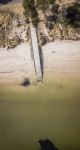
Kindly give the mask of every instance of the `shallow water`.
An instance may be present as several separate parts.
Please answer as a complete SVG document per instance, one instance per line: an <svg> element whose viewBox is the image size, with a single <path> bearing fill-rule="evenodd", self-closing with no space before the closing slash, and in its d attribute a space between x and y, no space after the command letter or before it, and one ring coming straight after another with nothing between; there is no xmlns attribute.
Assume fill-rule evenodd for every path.
<svg viewBox="0 0 80 150"><path fill-rule="evenodd" d="M73 80L74 79L66 80L61 80L57 79L59 80L53 80L49 82L44 83L26 88L17 86L4 86L0 87L0 150L36 150L40 149L40 145L39 140L43 140L48 139L53 142L58 149L59 150L79 150L80 144L80 91L80 80L77 79Z"/></svg>

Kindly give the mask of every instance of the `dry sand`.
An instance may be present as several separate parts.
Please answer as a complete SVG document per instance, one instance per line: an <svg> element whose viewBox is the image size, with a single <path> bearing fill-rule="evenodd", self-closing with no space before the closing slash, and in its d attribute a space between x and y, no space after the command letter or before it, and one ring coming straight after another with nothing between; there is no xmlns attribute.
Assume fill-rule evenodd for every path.
<svg viewBox="0 0 80 150"><path fill-rule="evenodd" d="M30 46L28 44L24 43L22 43L22 44L13 49L5 50L7 49L1 48L0 49L0 82L1 84L3 80L3 83L6 79L6 81L10 81L14 79L22 81L20 80L23 80L25 78L29 78L33 80L35 79L34 63L32 59L31 54Z"/></svg>
<svg viewBox="0 0 80 150"><path fill-rule="evenodd" d="M72 75L79 76L80 78L80 41L54 41L56 42L49 43L42 47L43 53L43 62L44 74L44 78L45 80L45 76L49 75L60 74L65 74L72 77ZM31 55L31 49L29 44L22 43L22 44L13 49L7 50L3 48L0 48L0 84L14 81L13 79L18 80L19 82L23 80L25 78L30 78L30 80L34 81L36 77L35 74L34 63L32 58Z"/></svg>
<svg viewBox="0 0 80 150"><path fill-rule="evenodd" d="M57 41L50 43L49 43L44 46L43 47L43 55L44 61L43 59L44 63L43 61L44 67L44 73L48 72L61 73L73 74L77 74L80 75L80 41L70 41L64 40L66 41L61 41L57 40Z"/></svg>

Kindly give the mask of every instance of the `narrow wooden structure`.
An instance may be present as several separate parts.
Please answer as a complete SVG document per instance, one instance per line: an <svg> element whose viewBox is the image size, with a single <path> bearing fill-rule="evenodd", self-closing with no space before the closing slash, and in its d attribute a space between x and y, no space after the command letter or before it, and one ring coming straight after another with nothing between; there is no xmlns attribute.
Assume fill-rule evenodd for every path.
<svg viewBox="0 0 80 150"><path fill-rule="evenodd" d="M34 59L34 64L36 75L36 79L37 81L41 81L42 79L42 75L41 66L40 59L39 50L37 37L36 30L35 26L34 28L32 24L30 26L31 36L32 48Z"/></svg>

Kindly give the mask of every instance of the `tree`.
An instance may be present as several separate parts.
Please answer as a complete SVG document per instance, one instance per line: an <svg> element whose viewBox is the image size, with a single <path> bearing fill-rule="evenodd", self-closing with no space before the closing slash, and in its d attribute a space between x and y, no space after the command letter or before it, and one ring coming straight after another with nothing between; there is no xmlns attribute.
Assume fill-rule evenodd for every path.
<svg viewBox="0 0 80 150"><path fill-rule="evenodd" d="M75 27L79 27L80 29L80 3L77 2L72 5L74 6L69 6L67 9L67 17L69 24L70 24Z"/></svg>
<svg viewBox="0 0 80 150"><path fill-rule="evenodd" d="M33 0L23 0L24 14L28 20L29 21L31 21L35 27L36 25L37 27L38 19L38 15L35 5L35 1Z"/></svg>

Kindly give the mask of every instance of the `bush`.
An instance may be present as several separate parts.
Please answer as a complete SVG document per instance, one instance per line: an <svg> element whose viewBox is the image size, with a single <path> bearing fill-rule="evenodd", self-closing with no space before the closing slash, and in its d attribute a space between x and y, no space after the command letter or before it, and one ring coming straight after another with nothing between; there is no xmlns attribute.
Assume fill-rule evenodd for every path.
<svg viewBox="0 0 80 150"><path fill-rule="evenodd" d="M50 4L54 4L55 0L36 0L36 4L37 8L43 11L43 12L47 12L46 11L49 7Z"/></svg>

